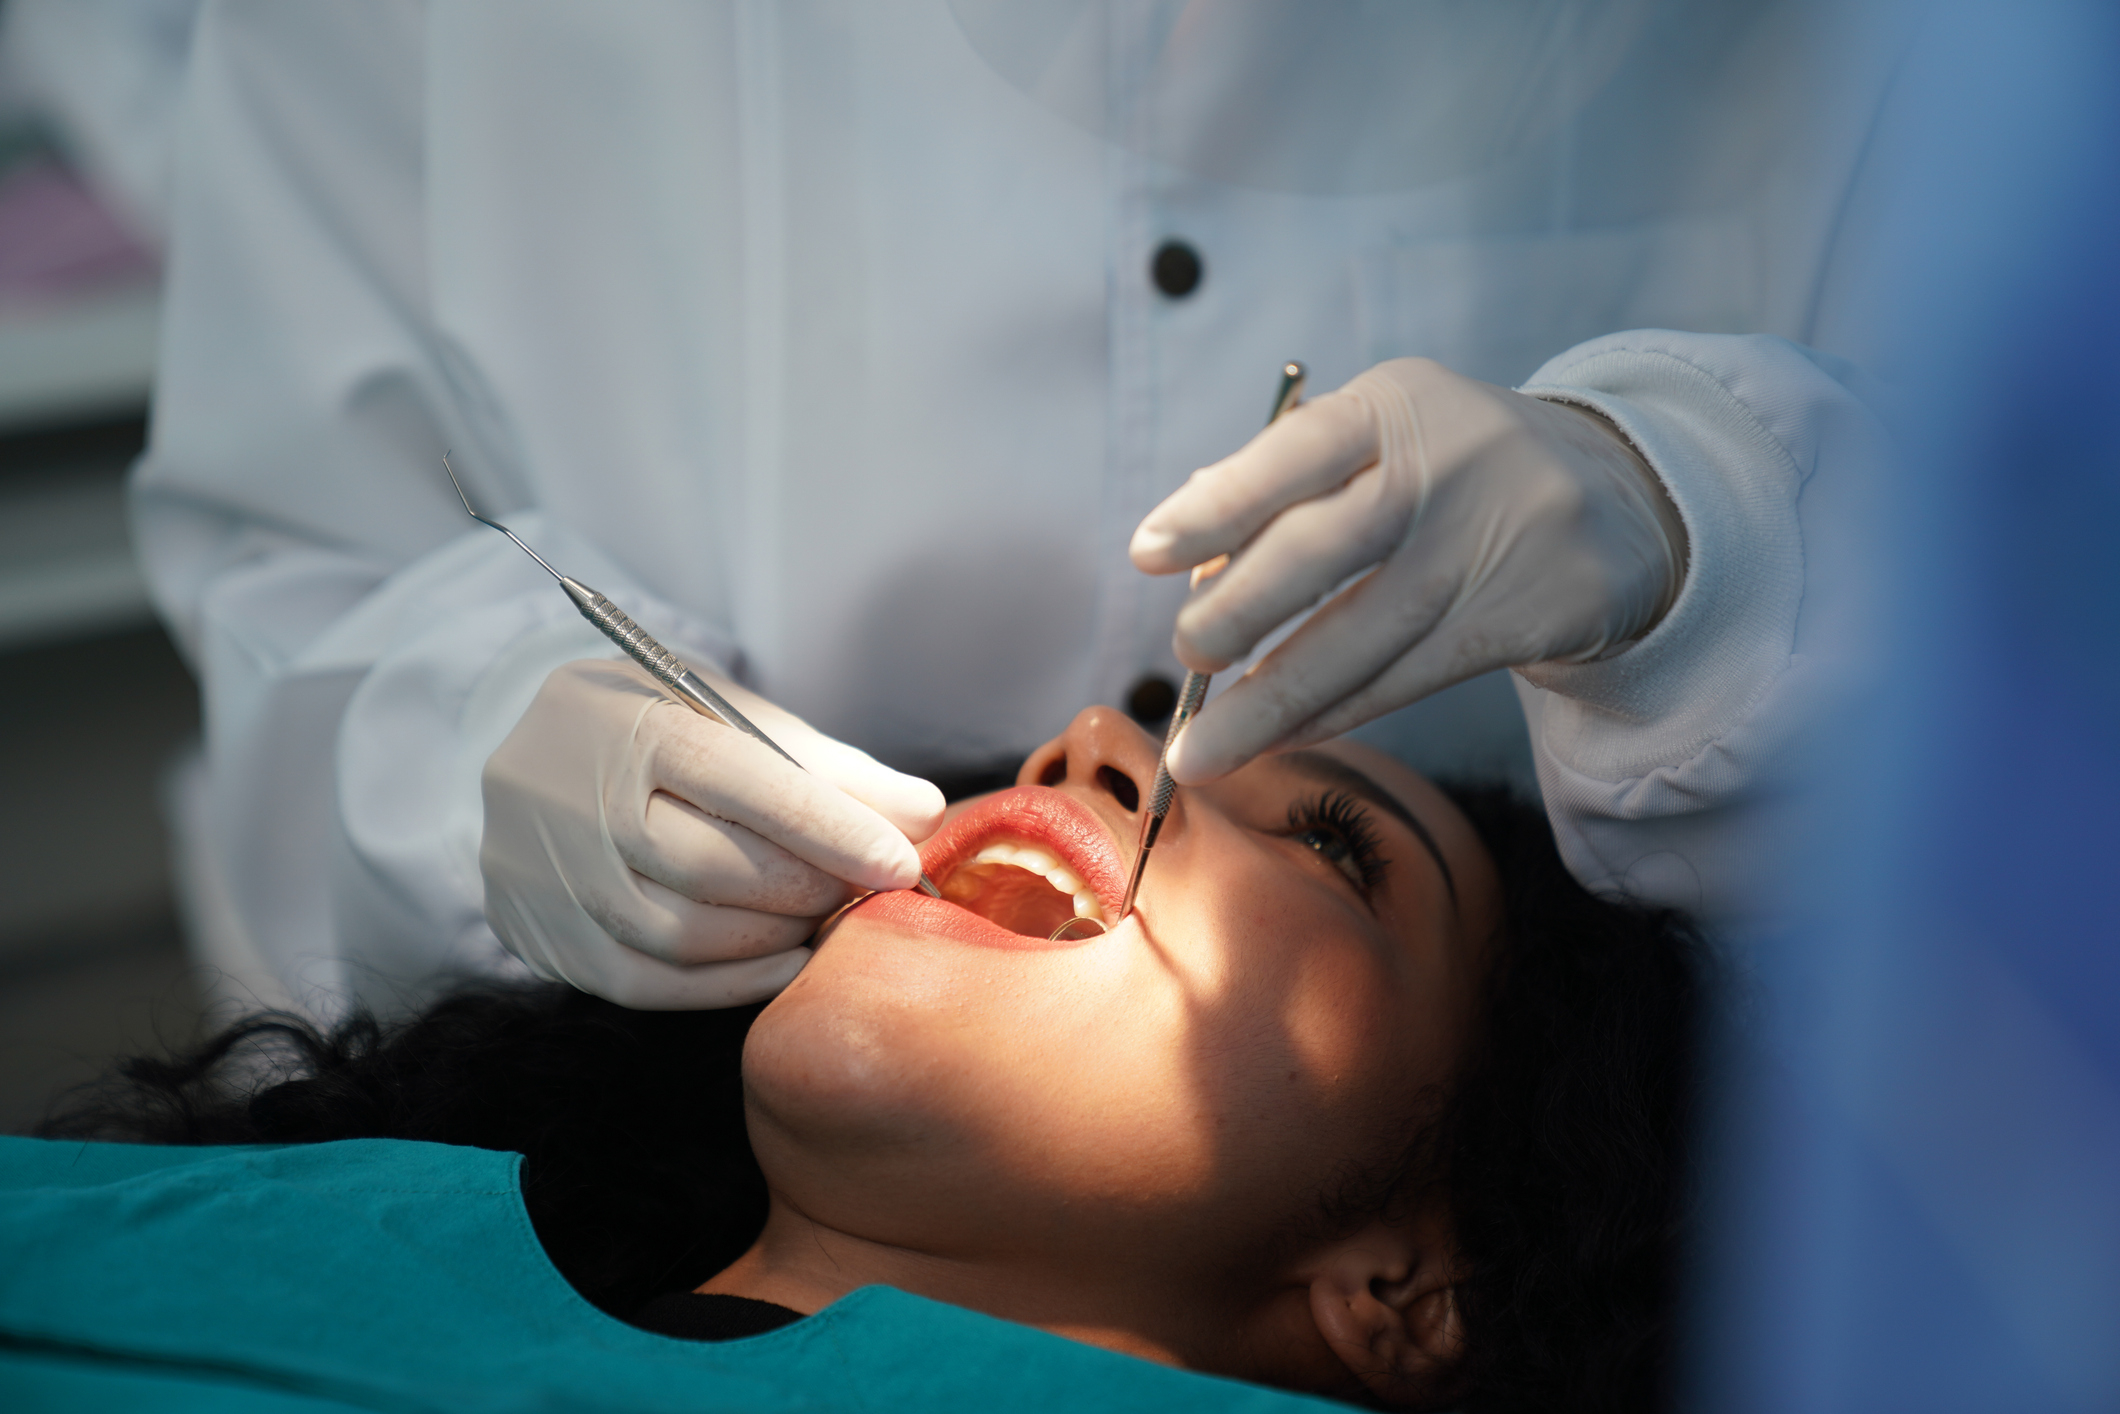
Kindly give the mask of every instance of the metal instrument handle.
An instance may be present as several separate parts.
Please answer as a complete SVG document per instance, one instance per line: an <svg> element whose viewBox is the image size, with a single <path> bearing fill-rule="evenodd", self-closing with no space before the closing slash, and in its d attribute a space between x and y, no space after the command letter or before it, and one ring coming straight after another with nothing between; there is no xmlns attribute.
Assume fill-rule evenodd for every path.
<svg viewBox="0 0 2120 1414"><path fill-rule="evenodd" d="M1167 758L1178 734L1200 708L1210 683L1210 674L1188 672L1162 745L1132 868L1119 915L1120 922L1132 912L1147 863L1172 804L1176 785L1167 767ZM1271 425L1299 402L1307 376L1304 366L1294 361L1284 364L1267 425ZM1194 568L1189 583L1194 590L1227 567L1232 557L1225 553Z"/></svg>
<svg viewBox="0 0 2120 1414"><path fill-rule="evenodd" d="M482 515L473 507L445 452L443 465L469 516L507 537L556 579L585 618L656 678L670 693L699 714L715 719L761 742L799 770L807 769L605 596L574 579L561 574L503 524ZM943 897L934 882L923 871L918 887L935 898Z"/></svg>
<svg viewBox="0 0 2120 1414"><path fill-rule="evenodd" d="M701 714L717 719L755 739L801 769L799 763L736 708L608 598L571 578L562 577L560 582L581 613L680 700Z"/></svg>
<svg viewBox="0 0 2120 1414"><path fill-rule="evenodd" d="M703 716L714 718L762 743L800 770L807 769L747 718L736 707L606 597L572 578L558 576L560 583L584 617L651 674L676 698ZM932 897L943 897L935 884L923 871L917 886Z"/></svg>

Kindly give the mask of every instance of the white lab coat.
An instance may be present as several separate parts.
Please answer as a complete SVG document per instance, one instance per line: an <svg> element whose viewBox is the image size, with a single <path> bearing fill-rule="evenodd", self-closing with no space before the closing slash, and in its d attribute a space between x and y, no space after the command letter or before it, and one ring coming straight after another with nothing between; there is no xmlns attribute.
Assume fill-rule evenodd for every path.
<svg viewBox="0 0 2120 1414"><path fill-rule="evenodd" d="M564 569L609 594L670 644L899 766L942 770L1018 754L1150 672L1178 675L1168 642L1183 583L1134 573L1124 551L1137 520L1186 476L1255 432L1280 362L1299 357L1326 390L1380 359L1417 352L1507 384L1595 336L1644 328L1639 357L1690 359L1707 381L1631 401L1562 358L1542 376L1612 411L1668 476L1691 525L1716 481L1794 525L1802 480L1843 453L1815 427L1861 424L1844 386L1786 343L1706 337L1759 332L1832 348L1836 239L1879 84L1815 71L1801 6L1762 2L1658 10L1575 118L1502 154L1473 150L1400 189L1307 193L1198 175L1003 75L945 3L404 3L355 7L234 0L209 8L196 39L181 142L162 379L136 498L138 540L162 607L205 679L209 774L192 841L242 942L296 999L391 995L432 969L507 967L481 916L479 769L552 666L610 650L515 547L466 521L439 469L447 447L476 497ZM1709 740L1658 738L1641 701L1597 696L1622 659L1585 669L1580 704L1542 706L1565 672L1526 688L1564 844L1582 877L1717 912L1737 887L1726 867L1643 870L1628 831L1646 815L1719 822L1753 789L1756 763L1686 774ZM1723 544L1701 524L1678 631L1713 636ZM1686 721L1733 733L1765 693L1693 676ZM1198 250L1205 278L1180 300L1150 282L1152 253L1171 238ZM1773 681L1796 653L1786 613L1743 651L1752 677ZM1139 68L1138 6L1117 5L1100 42L1113 75ZM1679 821L1645 852L1729 856L1719 826ZM1766 441L1730 424L1729 399L1763 412ZM1800 598L1800 552L1772 585ZM1781 436L1816 452L1797 477ZM1642 749L1598 748L1607 725Z"/></svg>

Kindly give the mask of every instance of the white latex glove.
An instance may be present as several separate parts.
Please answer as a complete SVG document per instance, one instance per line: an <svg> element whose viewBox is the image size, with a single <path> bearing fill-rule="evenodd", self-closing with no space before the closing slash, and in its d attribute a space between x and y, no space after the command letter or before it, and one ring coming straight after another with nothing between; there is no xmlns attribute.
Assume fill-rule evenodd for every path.
<svg viewBox="0 0 2120 1414"><path fill-rule="evenodd" d="M485 825L481 851L487 918L504 944L540 975L642 1010L733 1006L774 994L791 980L810 956L803 944L823 918L860 890L912 887L920 874L912 839L926 838L940 822L945 803L934 785L894 771L722 678L701 674L808 770L799 770L764 745L667 697L650 675L631 663L585 659L555 669L483 770Z"/></svg>
<svg viewBox="0 0 2120 1414"><path fill-rule="evenodd" d="M1595 659L1648 632L1676 598L1684 572L1685 530L1659 481L1613 426L1595 414L1463 377L1428 359L1389 361L1285 415L1233 455L1198 472L1143 520L1129 548L1135 566L1152 574L1176 573L1233 551L1230 566L1198 588L1179 615L1173 647L1188 668L1215 672L1248 655L1269 633L1355 575L1363 574L1199 713L1175 742L1168 765L1181 784L1211 781L1266 751L1292 749L1331 737L1451 684L1498 667Z"/></svg>

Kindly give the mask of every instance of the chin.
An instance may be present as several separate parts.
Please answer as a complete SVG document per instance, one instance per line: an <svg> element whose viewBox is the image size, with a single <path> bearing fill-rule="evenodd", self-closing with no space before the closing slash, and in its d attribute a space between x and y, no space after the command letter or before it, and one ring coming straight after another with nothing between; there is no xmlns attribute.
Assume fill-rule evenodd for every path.
<svg viewBox="0 0 2120 1414"><path fill-rule="evenodd" d="M922 945L878 931L871 939L851 932L838 946L837 967L827 966L823 954L759 1016L749 1033L742 1056L746 1114L753 1149L775 1197L828 1226L905 1246L930 1247L1008 1226L989 1212L1015 1195L995 1191L996 1156L1021 1137L988 1132L993 1107L980 1084L993 1051L965 1028L939 1025L933 995L943 982L907 956Z"/></svg>
<svg viewBox="0 0 2120 1414"><path fill-rule="evenodd" d="M906 960L879 949L869 965L851 966L858 939L835 939L760 1016L750 1030L743 1053L743 1075L748 1107L775 1128L808 1142L829 1140L835 1148L885 1142L904 1133L924 1097L934 1094L932 1042L921 1044L933 1025L932 992Z"/></svg>

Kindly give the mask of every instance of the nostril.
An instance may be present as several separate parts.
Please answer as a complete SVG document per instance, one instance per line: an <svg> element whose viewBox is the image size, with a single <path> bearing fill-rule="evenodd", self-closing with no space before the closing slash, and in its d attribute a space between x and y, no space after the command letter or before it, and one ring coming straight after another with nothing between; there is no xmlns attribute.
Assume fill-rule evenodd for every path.
<svg viewBox="0 0 2120 1414"><path fill-rule="evenodd" d="M1065 781L1067 774L1067 758L1062 754L1054 758L1041 772L1038 778L1039 785L1049 787L1057 786Z"/></svg>
<svg viewBox="0 0 2120 1414"><path fill-rule="evenodd" d="M1099 785L1106 790L1129 812L1135 811L1139 804L1139 789L1131 779L1111 766L1100 766L1095 775Z"/></svg>

